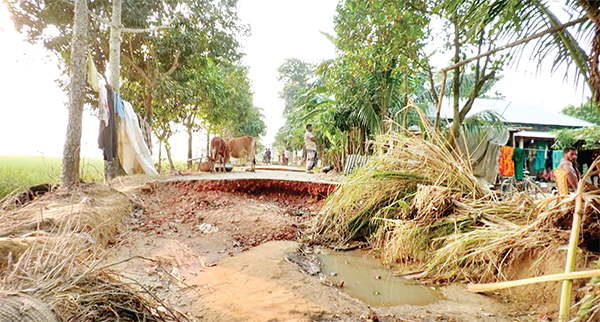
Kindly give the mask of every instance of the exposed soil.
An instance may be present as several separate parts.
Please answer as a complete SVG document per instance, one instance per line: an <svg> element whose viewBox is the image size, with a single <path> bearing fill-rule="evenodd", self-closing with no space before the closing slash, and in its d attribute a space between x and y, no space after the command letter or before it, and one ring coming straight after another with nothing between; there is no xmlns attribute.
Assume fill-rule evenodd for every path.
<svg viewBox="0 0 600 322"><path fill-rule="evenodd" d="M136 192L140 208L133 215L129 223L129 231L115 250L112 261L127 260L120 266L145 287L156 292L172 304L191 314L200 321L536 321L536 315L543 312L520 312L508 297L490 296L468 293L464 285L436 288L442 299L432 304L369 308L366 304L345 293L344 289L317 277L304 274L297 265L287 260L286 254L298 251L302 246L297 242L306 224L320 209L331 186L323 183L298 182L281 180L262 181L259 185L249 179L245 181L182 181L152 182Z"/></svg>

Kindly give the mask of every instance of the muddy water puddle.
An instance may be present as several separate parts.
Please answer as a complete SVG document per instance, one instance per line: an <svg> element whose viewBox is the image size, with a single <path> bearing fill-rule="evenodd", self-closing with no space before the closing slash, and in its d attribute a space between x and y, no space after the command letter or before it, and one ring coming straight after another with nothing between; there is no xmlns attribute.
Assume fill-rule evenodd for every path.
<svg viewBox="0 0 600 322"><path fill-rule="evenodd" d="M343 281L342 291L374 307L388 307L406 304L415 305L426 305L437 301L442 298L436 291L424 286L418 285L410 281L394 275L391 271L381 267L377 259L363 254L359 251L351 251L349 252L335 252L317 255L323 263L322 272L326 279L333 283L339 285Z"/></svg>

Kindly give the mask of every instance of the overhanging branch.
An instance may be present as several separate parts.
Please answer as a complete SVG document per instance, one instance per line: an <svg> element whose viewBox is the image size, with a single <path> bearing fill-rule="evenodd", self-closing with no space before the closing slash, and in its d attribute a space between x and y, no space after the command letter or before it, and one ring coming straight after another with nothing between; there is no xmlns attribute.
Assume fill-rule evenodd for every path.
<svg viewBox="0 0 600 322"><path fill-rule="evenodd" d="M467 59L455 64L442 69L442 72L446 72L450 70L458 68L466 64L483 57L489 56L495 53L506 49L511 48L530 41L541 37L547 34L552 33L563 30L569 27L586 21L589 17L582 17L578 19L558 26L550 28L546 30L522 39L509 44L498 47L476 56Z"/></svg>

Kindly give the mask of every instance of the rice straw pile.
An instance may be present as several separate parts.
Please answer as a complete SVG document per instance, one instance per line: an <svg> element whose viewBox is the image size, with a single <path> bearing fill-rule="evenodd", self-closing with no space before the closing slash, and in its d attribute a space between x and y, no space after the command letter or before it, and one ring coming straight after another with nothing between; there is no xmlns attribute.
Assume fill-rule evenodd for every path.
<svg viewBox="0 0 600 322"><path fill-rule="evenodd" d="M30 203L23 207L8 211L0 211L0 236L19 236L34 231L42 231L52 234L61 234L61 229L88 235L95 242L104 247L115 240L117 236L125 230L123 219L131 213L133 205L127 196L109 187L99 184L82 184L73 193L66 193L56 192L44 195L34 202Z"/></svg>
<svg viewBox="0 0 600 322"><path fill-rule="evenodd" d="M107 186L97 184L83 185L76 192L48 194L21 208L3 214L0 218L0 232L3 236L25 234L18 237L0 237L0 299L8 299L0 302L0 317L11 314L13 306L30 302L38 312L47 312L38 303L44 303L54 313L56 321L192 321L190 317L176 310L140 283L122 274L116 265L100 265L107 254L106 247L117 240L118 236L124 232L126 227L123 221L131 212L133 204L127 196ZM44 320L53 321L53 317L48 317Z"/></svg>
<svg viewBox="0 0 600 322"><path fill-rule="evenodd" d="M443 138L433 132L428 140L406 136L399 133L392 133L378 137L375 144L379 151L379 155L371 157L367 164L350 175L330 197L313 225L314 231L312 237L317 241L344 242L350 239L369 237L377 231L379 224L372 221L373 218L407 218L411 216L410 204L416 193L418 184L447 188L450 194L459 194L461 198L474 200L491 197L491 192L479 184L472 173L469 163L457 156L449 149L447 144L437 144L433 142L444 142Z"/></svg>
<svg viewBox="0 0 600 322"><path fill-rule="evenodd" d="M190 318L161 301L158 297L138 283L121 275L109 266L100 266L100 258L103 253L97 246L87 245L64 234L62 242L42 248L31 247L21 256L19 261L12 265L0 284L0 297L15 296L28 296L42 301L50 307L59 321L191 321Z"/></svg>
<svg viewBox="0 0 600 322"><path fill-rule="evenodd" d="M399 268L419 271L416 277L427 281L448 282L456 281L485 282L503 281L510 277L511 267L526 255L538 260L533 265L543 265L545 259L565 254L561 248L567 244L571 220L569 216L574 207L573 199L566 198L556 206L549 207L558 201L556 197L535 201L524 193L516 194L512 198L501 200L486 188L480 185L472 173L469 161L453 152L445 139L431 130L426 120L425 139L396 133L380 136L376 142L378 149L365 166L349 176L331 196L314 221L308 236L311 242L340 244L357 239L367 239L382 255L384 262ZM590 205L587 223L584 216L584 236L600 235L593 230L598 228L596 212ZM593 195L586 191L588 198L600 200L600 194ZM580 245L585 246L583 238Z"/></svg>

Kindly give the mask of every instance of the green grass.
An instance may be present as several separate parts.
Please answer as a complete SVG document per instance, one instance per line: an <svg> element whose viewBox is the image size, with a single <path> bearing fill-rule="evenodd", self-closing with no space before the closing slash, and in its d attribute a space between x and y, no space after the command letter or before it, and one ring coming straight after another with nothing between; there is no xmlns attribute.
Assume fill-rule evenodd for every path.
<svg viewBox="0 0 600 322"><path fill-rule="evenodd" d="M60 179L62 157L36 156L4 155L0 155L0 199L15 190L20 188L24 188L46 183L55 184L59 183ZM103 181L103 160L99 158L82 158L80 169L80 177L85 181Z"/></svg>

